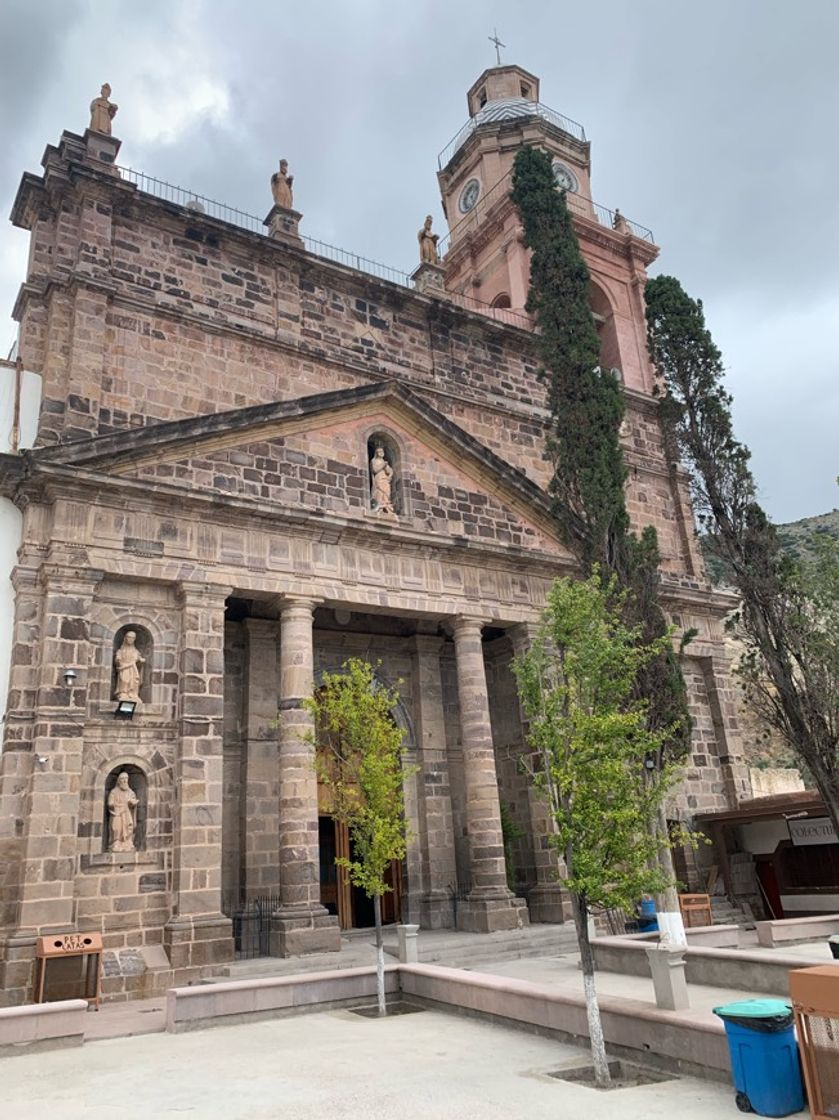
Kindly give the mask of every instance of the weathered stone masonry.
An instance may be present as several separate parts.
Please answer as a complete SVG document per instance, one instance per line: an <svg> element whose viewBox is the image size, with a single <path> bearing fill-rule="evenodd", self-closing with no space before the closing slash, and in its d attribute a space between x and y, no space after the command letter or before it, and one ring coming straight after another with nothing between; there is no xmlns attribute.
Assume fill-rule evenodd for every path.
<svg viewBox="0 0 839 1120"><path fill-rule="evenodd" d="M124 998L195 978L230 959L235 947L229 898L272 896L270 952L293 953L338 947L338 917L324 904L318 842L324 826L303 700L321 673L355 653L381 663L382 678L399 685L408 754L419 769L405 792L413 837L402 875L402 914L427 926L489 930L564 917L544 807L524 785L513 761L523 734L509 662L536 621L552 578L573 568L554 531L544 491L543 397L529 332L343 267L282 243L146 195L90 157L83 139L67 132L44 156L44 176L25 174L12 215L33 236L29 269L16 305L23 363L44 378L38 450L2 460L2 490L24 510L23 540L16 572L15 646L0 779L0 985L5 1003L28 998L35 936L44 931L102 931L109 956L106 994ZM734 803L743 785L720 623L730 604L710 590L695 549L684 479L665 458L647 369L627 383L628 502L636 525L655 524L664 554L665 594L677 626L698 629L686 661L697 737L686 784L672 812L685 815ZM130 768L142 790L143 840L133 853L106 850L104 788L119 767ZM139 707L132 721L114 720L112 663L115 643L129 625L141 632L150 656ZM368 440L384 437L400 458L397 513L383 516L369 506ZM521 828L509 890L501 829L502 804ZM621 258L608 237L596 249L617 276Z"/></svg>

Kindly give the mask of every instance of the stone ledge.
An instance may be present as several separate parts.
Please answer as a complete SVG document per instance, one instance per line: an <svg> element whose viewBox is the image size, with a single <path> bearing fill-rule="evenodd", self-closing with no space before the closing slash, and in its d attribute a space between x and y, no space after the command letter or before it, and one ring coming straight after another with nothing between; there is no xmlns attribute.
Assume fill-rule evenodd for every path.
<svg viewBox="0 0 839 1120"><path fill-rule="evenodd" d="M798 918L761 921L755 923L759 944L765 948L772 948L780 944L791 944L823 938L827 939L831 934L839 934L839 914L832 914Z"/></svg>
<svg viewBox="0 0 839 1120"><path fill-rule="evenodd" d="M349 1005L376 998L376 968L355 968L254 980L206 984L170 989L167 993L166 1031L179 1032L211 1025L221 1025L297 1012L308 1009L319 1010ZM386 990L391 993L399 991L398 966L385 966Z"/></svg>
<svg viewBox="0 0 839 1120"><path fill-rule="evenodd" d="M0 1055L14 1055L25 1050L54 1048L78 1045L83 1043L88 1002L79 998L48 1003L0 1009Z"/></svg>

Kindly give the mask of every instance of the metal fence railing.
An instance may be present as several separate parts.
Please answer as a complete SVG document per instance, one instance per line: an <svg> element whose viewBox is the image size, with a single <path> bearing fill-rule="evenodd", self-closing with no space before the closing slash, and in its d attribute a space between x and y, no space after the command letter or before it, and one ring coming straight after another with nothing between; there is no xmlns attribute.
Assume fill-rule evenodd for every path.
<svg viewBox="0 0 839 1120"><path fill-rule="evenodd" d="M481 222L486 213L512 190L512 171L509 171L488 190L481 195L472 210L462 218L437 244L441 256L445 256L452 244L458 240L467 232ZM569 192L565 196L570 213L596 221L607 228L614 229L616 225L616 212L581 195ZM654 244L654 237L651 229L621 216L626 227L635 237Z"/></svg>
<svg viewBox="0 0 839 1120"><path fill-rule="evenodd" d="M438 155L438 169L442 170L449 162L454 155L478 127L484 124L500 123L509 119L524 119L528 117L539 117L582 142L586 139L584 129L582 125L539 102L527 102L522 99L509 99L515 103L514 112L506 112L509 102L501 101L497 102L489 101L476 115L466 122Z"/></svg>

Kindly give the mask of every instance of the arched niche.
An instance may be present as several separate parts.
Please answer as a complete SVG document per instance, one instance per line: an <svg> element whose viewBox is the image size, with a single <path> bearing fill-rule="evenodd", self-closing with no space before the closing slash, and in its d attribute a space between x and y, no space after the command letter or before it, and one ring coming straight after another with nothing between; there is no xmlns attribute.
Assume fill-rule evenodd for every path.
<svg viewBox="0 0 839 1120"><path fill-rule="evenodd" d="M401 514L406 512L406 494L403 471L403 459L399 442L388 432L378 429L370 433L367 440L367 452L369 499L369 507L374 511L382 508L375 495L372 464L378 448L382 448L385 460L393 472L390 481L391 505L394 513Z"/></svg>
<svg viewBox="0 0 839 1120"><path fill-rule="evenodd" d="M128 775L128 786L138 801L133 808L134 831L131 839L132 847L117 847L116 852L127 852L144 850L146 846L146 830L148 802L148 779L145 771L139 766L133 763L124 762L112 768L105 779L103 802L103 817L102 838L103 852L114 852L115 833L109 801L112 793L118 785L120 775L124 772Z"/></svg>
<svg viewBox="0 0 839 1120"><path fill-rule="evenodd" d="M120 683L117 665L117 653L123 646L129 634L134 634L134 645L143 661L136 666L140 675L139 698L142 703L150 703L152 696L153 640L150 631L142 625L134 623L127 623L118 629L114 637L111 660L111 698L120 699Z"/></svg>
<svg viewBox="0 0 839 1120"><path fill-rule="evenodd" d="M622 364L613 308L609 298L605 291L595 282L591 280L589 288L590 303L597 327L600 343L600 366L605 369L622 371Z"/></svg>
<svg viewBox="0 0 839 1120"><path fill-rule="evenodd" d="M494 297L491 304L492 308L499 309L511 309L511 300L509 294L505 292L502 292Z"/></svg>

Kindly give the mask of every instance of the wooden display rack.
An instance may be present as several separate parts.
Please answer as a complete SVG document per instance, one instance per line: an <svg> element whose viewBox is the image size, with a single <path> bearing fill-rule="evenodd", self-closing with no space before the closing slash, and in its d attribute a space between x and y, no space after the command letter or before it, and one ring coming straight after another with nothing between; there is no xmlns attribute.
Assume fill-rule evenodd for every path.
<svg viewBox="0 0 839 1120"><path fill-rule="evenodd" d="M713 920L711 901L709 894L692 893L679 894L679 901L683 922L686 928L702 927L712 925Z"/></svg>
<svg viewBox="0 0 839 1120"><path fill-rule="evenodd" d="M839 962L831 964L790 971L789 985L808 1099L813 1120L834 1120L839 1114Z"/></svg>
<svg viewBox="0 0 839 1120"><path fill-rule="evenodd" d="M83 958L85 993L82 997L98 1011L101 997L101 958L103 947L101 935L96 933L72 933L45 936L38 938L36 945L36 962L35 1003L43 1003L48 962L52 960L79 957Z"/></svg>

